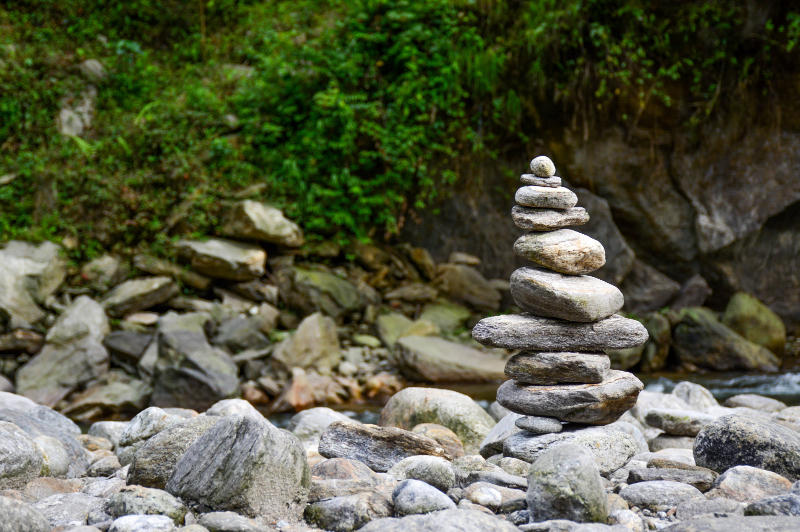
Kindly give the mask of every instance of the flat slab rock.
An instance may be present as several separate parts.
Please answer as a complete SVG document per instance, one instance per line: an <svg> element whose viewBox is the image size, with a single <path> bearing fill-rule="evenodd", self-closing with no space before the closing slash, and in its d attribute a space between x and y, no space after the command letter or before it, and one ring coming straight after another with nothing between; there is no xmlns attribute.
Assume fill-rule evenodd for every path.
<svg viewBox="0 0 800 532"><path fill-rule="evenodd" d="M557 176L541 177L534 174L521 174L520 180L523 184L528 185L551 187L561 187L561 178Z"/></svg>
<svg viewBox="0 0 800 532"><path fill-rule="evenodd" d="M350 422L338 421L329 425L321 437L318 450L321 455L327 458L344 457L364 462L374 471L385 472L405 458L416 455L429 455L449 458L438 442L420 434L397 428Z"/></svg>
<svg viewBox="0 0 800 532"><path fill-rule="evenodd" d="M539 268L522 267L514 271L510 278L510 289L513 299L523 310L539 316L555 318L576 322L594 322L612 315L621 309L624 302L624 297L618 288L597 278L584 275L564 275Z"/></svg>
<svg viewBox="0 0 800 532"><path fill-rule="evenodd" d="M563 424L557 419L549 417L531 416L523 416L516 419L515 422L516 427L529 433L536 435L554 433L560 433L563 429Z"/></svg>
<svg viewBox="0 0 800 532"><path fill-rule="evenodd" d="M534 231L549 231L572 226L582 225L588 222L590 217L585 208L581 207L576 207L562 210L533 208L516 205L512 209L512 219L517 227L525 230Z"/></svg>
<svg viewBox="0 0 800 532"><path fill-rule="evenodd" d="M600 242L589 236L570 229L560 229L554 231L529 233L521 236L514 242L514 250L517 255L557 272L572 275L587 274L600 268L606 263L605 250Z"/></svg>
<svg viewBox="0 0 800 532"><path fill-rule="evenodd" d="M607 349L623 349L637 346L647 341L649 336L645 327L638 321L614 315L594 323L576 323L524 314L512 314L488 317L479 321L472 330L472 337L481 344L509 349L523 349L539 351L568 351L591 352L603 351Z"/></svg>
<svg viewBox="0 0 800 532"><path fill-rule="evenodd" d="M604 380L610 368L610 358L605 354L562 352L535 352L529 353L523 352L512 356L507 362L505 368L505 375L514 380L523 384L546 385L565 383L599 383Z"/></svg>
<svg viewBox="0 0 800 532"><path fill-rule="evenodd" d="M497 393L497 401L513 412L528 415L554 417L563 421L599 425L611 423L616 420L636 403L636 399L643 386L640 380L630 373L615 370L611 370L603 382L595 384L574 384L541 386L520 384L512 380L502 383Z"/></svg>
<svg viewBox="0 0 800 532"><path fill-rule="evenodd" d="M683 521L661 530L665 532L795 532L800 529L800 517L780 516L736 516L719 518L708 517Z"/></svg>
<svg viewBox="0 0 800 532"><path fill-rule="evenodd" d="M516 203L523 206L538 208L570 209L577 204L577 196L569 189L562 187L523 186L516 191L515 198Z"/></svg>

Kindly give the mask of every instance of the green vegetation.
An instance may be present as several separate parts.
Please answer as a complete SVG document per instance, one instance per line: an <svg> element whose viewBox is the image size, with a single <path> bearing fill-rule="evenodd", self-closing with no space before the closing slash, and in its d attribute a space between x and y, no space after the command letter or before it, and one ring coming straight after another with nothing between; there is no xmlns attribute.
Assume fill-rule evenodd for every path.
<svg viewBox="0 0 800 532"><path fill-rule="evenodd" d="M147 245L162 253L175 234L213 234L223 202L246 196L280 205L314 238L378 238L395 233L409 212L427 207L455 186L460 161L520 152L530 137L541 136L550 124L576 124L587 137L610 123L633 127L649 124L698 126L744 91L769 92L774 79L798 69L800 13L779 2L758 6L732 1L641 2L632 0L548 0L511 2L448 0L292 0L130 0L28 0L0 6L0 239L77 237L76 259L91 257L105 248ZM92 123L79 137L59 134L55 119L62 107L79 108L90 84L76 66L88 58L101 60L109 76L96 84Z"/></svg>

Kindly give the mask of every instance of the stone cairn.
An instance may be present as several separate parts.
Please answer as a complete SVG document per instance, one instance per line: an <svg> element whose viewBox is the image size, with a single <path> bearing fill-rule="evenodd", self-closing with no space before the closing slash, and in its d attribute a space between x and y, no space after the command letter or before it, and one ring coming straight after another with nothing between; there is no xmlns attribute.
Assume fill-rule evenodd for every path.
<svg viewBox="0 0 800 532"><path fill-rule="evenodd" d="M599 425L612 423L634 405L643 385L635 376L627 372L611 370L606 350L630 348L644 343L648 337L646 329L637 321L616 314L623 305L623 296L618 288L597 278L586 275L605 265L605 250L599 241L566 227L585 224L590 218L584 207L576 207L577 197L571 190L561 186L561 178L555 175L555 166L549 158L540 155L531 161L532 174L521 175L523 186L517 190L512 215L515 225L529 232L514 242L515 253L533 262L536 266L519 268L510 276L510 288L513 299L522 310L523 314L493 316L481 320L473 329L473 337L484 345L520 351L508 360L504 373L511 379L500 385L496 400L511 411L524 415L515 422L520 429L536 434L560 432L564 423Z"/></svg>

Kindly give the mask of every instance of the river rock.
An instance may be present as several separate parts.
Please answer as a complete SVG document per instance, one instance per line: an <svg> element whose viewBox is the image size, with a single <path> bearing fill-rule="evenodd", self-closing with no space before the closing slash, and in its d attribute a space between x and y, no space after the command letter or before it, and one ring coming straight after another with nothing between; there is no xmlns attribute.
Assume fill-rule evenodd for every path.
<svg viewBox="0 0 800 532"><path fill-rule="evenodd" d="M442 264L437 267L435 284L438 289L451 300L468 305L482 311L495 311L500 307L501 295L478 270L472 267L459 264Z"/></svg>
<svg viewBox="0 0 800 532"><path fill-rule="evenodd" d="M413 335L400 338L397 343L398 351L397 362L402 374L411 381L440 383L465 382L470 383L495 381L503 378L504 361L496 355L438 337Z"/></svg>
<svg viewBox="0 0 800 532"><path fill-rule="evenodd" d="M80 493L68 493L51 495L35 503L33 507L43 514L52 528L61 527L68 528L81 525L101 523L112 518L105 510L106 501L102 498L78 492Z"/></svg>
<svg viewBox="0 0 800 532"><path fill-rule="evenodd" d="M681 381L676 385L671 394L685 402L686 405L692 409L705 412L717 408L719 404L710 391L701 385L687 381Z"/></svg>
<svg viewBox="0 0 800 532"><path fill-rule="evenodd" d="M442 425L435 423L422 423L412 427L412 432L426 436L435 440L441 445L449 456L456 458L464 456L465 452L460 438L450 429Z"/></svg>
<svg viewBox="0 0 800 532"><path fill-rule="evenodd" d="M178 462L186 451L195 443L197 439L213 427L221 419L211 416L196 416L163 429L149 438L134 452L127 477L128 483L155 488L164 489Z"/></svg>
<svg viewBox="0 0 800 532"><path fill-rule="evenodd" d="M306 449L318 447L320 437L327 427L332 423L336 421L351 421L350 417L326 407L317 407L301 411L294 415L290 420L286 428L298 437Z"/></svg>
<svg viewBox="0 0 800 532"><path fill-rule="evenodd" d="M533 521L544 521L550 519L567 519L579 522L605 522L608 516L607 498L600 474L592 455L583 447L573 444L564 444L540 453L530 467L528 478L527 500L530 513Z"/></svg>
<svg viewBox="0 0 800 532"><path fill-rule="evenodd" d="M510 289L515 302L525 311L544 317L560 318L568 321L581 322L594 322L612 315L622 307L624 297L617 288L596 278L588 276L567 276L541 269L524 267L514 271L511 276Z"/></svg>
<svg viewBox="0 0 800 532"><path fill-rule="evenodd" d="M694 469L659 468L650 467L645 468L632 468L629 472L627 479L628 484L651 481L661 480L677 482L690 485L702 492L707 492L711 488L717 474L709 470Z"/></svg>
<svg viewBox="0 0 800 532"><path fill-rule="evenodd" d="M318 450L321 455L328 458L341 457L351 458L364 462L374 471L385 472L405 458L416 455L428 455L445 457L445 451L435 440L402 429L350 422L337 421L329 425L321 437Z"/></svg>
<svg viewBox="0 0 800 532"><path fill-rule="evenodd" d="M687 500L678 504L676 511L676 516L681 521L695 518L716 516L717 517L724 517L737 515L742 517L745 505L740 502L724 498L716 498L708 499L704 497Z"/></svg>
<svg viewBox="0 0 800 532"><path fill-rule="evenodd" d="M190 261L192 269L210 277L238 281L246 281L254 279L263 275L265 270L266 252L259 246L224 239L212 238L206 241L190 240L181 240L176 245L177 250Z"/></svg>
<svg viewBox="0 0 800 532"><path fill-rule="evenodd" d="M760 395L752 394L737 394L725 400L724 405L731 408L743 407L770 413L777 412L787 408L787 405L781 401Z"/></svg>
<svg viewBox="0 0 800 532"><path fill-rule="evenodd" d="M595 239L570 229L560 229L553 231L526 234L518 238L514 244L514 250L517 255L532 261L543 267L563 274L576 275L589 273L598 269L605 264L605 252L603 246Z"/></svg>
<svg viewBox="0 0 800 532"><path fill-rule="evenodd" d="M526 185L530 185L556 188L561 186L562 181L560 177L554 176L545 177L532 174L520 174L520 181Z"/></svg>
<svg viewBox="0 0 800 532"><path fill-rule="evenodd" d="M392 516L392 500L381 493L375 492L362 492L349 495L337 496L311 503L306 508L304 514L306 521L313 525L323 529L338 532L355 530L360 528L371 520Z"/></svg>
<svg viewBox="0 0 800 532"><path fill-rule="evenodd" d="M490 530L494 532L518 532L518 528L504 519L476 510L449 509L422 515L412 515L401 518L385 518L372 521L359 530L363 532L406 532L412 530L416 532L457 532L485 530Z"/></svg>
<svg viewBox="0 0 800 532"><path fill-rule="evenodd" d="M173 520L166 516L154 515L126 515L113 521L108 529L109 532L172 532L176 530Z"/></svg>
<svg viewBox="0 0 800 532"><path fill-rule="evenodd" d="M135 451L141 447L151 437L171 426L182 423L183 419L179 416L171 414L158 407L148 407L135 416L126 425L124 430L119 436L118 442L115 446L115 451L123 465L129 464L133 458Z"/></svg>
<svg viewBox="0 0 800 532"><path fill-rule="evenodd" d="M335 322L329 317L317 312L303 319L295 332L290 337L275 348L272 358L282 363L288 368L294 367L313 368L322 374L329 374L342 358L342 354Z"/></svg>
<svg viewBox="0 0 800 532"><path fill-rule="evenodd" d="M577 202L577 196L569 189L562 187L554 188L550 187L530 186L522 186L516 191L515 198L516 203L522 206L536 208L559 209L569 209L575 206Z"/></svg>
<svg viewBox="0 0 800 532"><path fill-rule="evenodd" d="M610 368L610 358L604 354L594 354L561 352L557 353L547 352L537 352L529 353L523 352L513 356L507 361L504 372L506 376L520 383L542 385L547 384L570 383L599 383L604 380Z"/></svg>
<svg viewBox="0 0 800 532"><path fill-rule="evenodd" d="M519 384L513 380L507 381L497 390L497 401L514 412L526 415L553 417L566 421L581 423L603 425L614 421L635 404L637 395L643 388L643 384L632 374L615 370L610 370L605 380L597 384L544 385L539 386Z"/></svg>
<svg viewBox="0 0 800 532"><path fill-rule="evenodd" d="M455 503L446 495L434 487L424 482L418 480L411 479L400 482L393 492L393 503L395 513L400 516L426 513L455 508Z"/></svg>
<svg viewBox="0 0 800 532"><path fill-rule="evenodd" d="M635 437L612 425L610 426L573 429L568 428L561 432L541 435L534 435L522 431L511 436L505 440L503 454L529 462L533 462L541 452L556 446L567 443L572 443L583 446L593 455L601 474L605 475L615 471L627 463L629 459L639 452L639 446Z"/></svg>
<svg viewBox="0 0 800 532"><path fill-rule="evenodd" d="M512 209L512 218L516 226L524 230L533 231L549 231L571 226L582 225L589 221L589 215L585 209L581 207L574 207L566 210L544 209L539 209L531 208L515 205Z"/></svg>
<svg viewBox="0 0 800 532"><path fill-rule="evenodd" d="M666 434L680 436L696 436L702 428L715 420L717 416L689 410L664 409L656 408L648 411L644 419L649 425L663 430Z"/></svg>
<svg viewBox="0 0 800 532"><path fill-rule="evenodd" d="M690 307L681 310L679 316L680 320L673 330L673 346L681 360L698 366L716 370L732 370L737 369L767 371L777 371L781 363L775 355L765 348L750 342L737 334L718 321L711 310L700 307Z"/></svg>
<svg viewBox="0 0 800 532"><path fill-rule="evenodd" d="M690 485L679 482L664 480L655 480L631 484L623 488L619 493L630 505L657 511L665 511L675 507L682 502L697 497L701 497L702 493L696 488Z"/></svg>
<svg viewBox="0 0 800 532"><path fill-rule="evenodd" d="M165 302L178 294L178 287L170 277L149 277L129 280L117 286L103 298L102 303L109 315L113 317L119 317L155 306Z"/></svg>
<svg viewBox="0 0 800 532"><path fill-rule="evenodd" d="M203 527L203 530L188 530L188 527L181 528L179 532L205 532L206 528L209 532L268 532L269 528L255 520L245 517L234 512L209 512L201 514L198 518L196 526Z"/></svg>
<svg viewBox="0 0 800 532"><path fill-rule="evenodd" d="M493 316L480 320L472 330L472 337L482 344L509 349L523 349L541 351L555 351L568 350L594 352L610 349L617 349L633 347L645 342L648 337L647 330L638 321L615 315L594 323L572 323L522 314Z"/></svg>
<svg viewBox="0 0 800 532"><path fill-rule="evenodd" d="M734 517L708 517L693 519L681 522L662 529L665 532L796 532L800 526L800 518L785 516L738 516Z"/></svg>
<svg viewBox="0 0 800 532"><path fill-rule="evenodd" d="M549 157L542 155L534 158L530 163L531 170L535 176L542 177L549 177L554 175L556 170L552 161Z"/></svg>
<svg viewBox="0 0 800 532"><path fill-rule="evenodd" d="M390 468L388 473L393 476L399 481L410 479L419 480L436 488L443 492L446 492L455 486L455 473L450 461L440 457L421 455L423 456L411 456L402 460Z"/></svg>
<svg viewBox="0 0 800 532"><path fill-rule="evenodd" d="M786 493L792 488L792 482L777 473L749 466L740 465L732 467L719 476L714 483L713 488L706 496L711 497L723 497L743 502L751 502L766 497Z"/></svg>
<svg viewBox="0 0 800 532"><path fill-rule="evenodd" d="M762 346L777 354L783 353L786 342L786 329L784 323L778 315L756 298L749 294L742 292L738 292L731 297L722 317L722 323L752 343Z"/></svg>
<svg viewBox="0 0 800 532"><path fill-rule="evenodd" d="M3 530L7 532L50 532L51 527L47 519L31 505L19 500L3 496L0 496L0 521L3 525Z"/></svg>
<svg viewBox="0 0 800 532"><path fill-rule="evenodd" d="M106 508L107 512L114 517L120 517L126 515L163 515L172 519L176 525L181 524L187 512L186 506L166 491L138 486L127 486L109 498Z"/></svg>
<svg viewBox="0 0 800 532"><path fill-rule="evenodd" d="M302 446L295 436L276 428L266 420L234 415L222 418L191 445L178 462L172 475L167 483L166 490L172 494L215 510L228 510L249 516L273 520L282 519L293 521L299 518L306 501L310 480L310 472Z"/></svg>
<svg viewBox="0 0 800 532"><path fill-rule="evenodd" d="M529 416L521 416L515 420L515 425L519 428L535 435L544 434L557 433L563 431L563 424L558 419L549 417Z"/></svg>
<svg viewBox="0 0 800 532"><path fill-rule="evenodd" d="M738 465L748 465L775 472L792 480L800 479L800 433L778 424L734 414L721 417L703 428L695 440L694 453L696 464L720 472Z"/></svg>
<svg viewBox="0 0 800 532"><path fill-rule="evenodd" d="M14 424L4 421L0 421L0 454L3 458L0 462L0 488L7 489L22 488L31 480L39 476L42 468L43 458L35 442L21 429Z"/></svg>
<svg viewBox="0 0 800 532"><path fill-rule="evenodd" d="M509 413L499 421L490 431L481 443L480 448L480 455L487 458L496 454L502 454L503 442L510 436L516 433L520 430L515 423L519 418L524 417L519 414L513 413Z"/></svg>
<svg viewBox="0 0 800 532"><path fill-rule="evenodd" d="M744 511L745 515L777 515L800 516L800 494L789 493L765 498L749 503Z"/></svg>
<svg viewBox="0 0 800 532"><path fill-rule="evenodd" d="M491 416L473 400L466 395L450 390L431 388L408 387L393 395L386 404L381 412L380 424L386 426L394 426L409 430L421 423L436 423L451 429L460 439L467 454L477 453L481 443L495 424Z"/></svg>
<svg viewBox="0 0 800 532"><path fill-rule="evenodd" d="M238 239L251 240L276 244L288 247L298 247L303 245L304 241L303 233L299 226L285 217L282 211L274 207L251 200L244 200L235 204L227 213L221 229L223 235Z"/></svg>
<svg viewBox="0 0 800 532"><path fill-rule="evenodd" d="M313 466L311 472L312 476L309 494L309 501L314 502L333 497L349 495L365 492L379 492L391 499L391 494L396 484L396 480L391 475L376 473L361 461L344 458L332 458L323 460Z"/></svg>

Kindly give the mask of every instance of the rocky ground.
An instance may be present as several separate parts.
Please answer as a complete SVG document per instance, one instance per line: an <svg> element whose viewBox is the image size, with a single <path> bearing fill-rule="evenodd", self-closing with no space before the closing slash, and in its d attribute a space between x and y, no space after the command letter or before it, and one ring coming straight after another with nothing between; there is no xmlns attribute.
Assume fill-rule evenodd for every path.
<svg viewBox="0 0 800 532"><path fill-rule="evenodd" d="M514 426L518 416L493 403L488 412L467 396L450 390L411 387L394 394L382 410L379 425L364 424L323 406L296 413L285 430L277 428L245 400L220 400L201 414L191 409L148 407L127 422L103 421L92 423L85 433L66 416L19 395L0 391L0 512L3 531L155 531L216 532L329 530L530 531L785 531L800 530L800 409L761 396L743 395L730 398L723 407L702 386L682 381L671 394L643 391L634 408L613 424L597 427L565 425L561 433L534 436Z"/></svg>
<svg viewBox="0 0 800 532"><path fill-rule="evenodd" d="M173 243L174 262L143 254L103 255L85 264L67 264L62 248L52 243L7 242L0 251L0 389L17 392L81 422L109 419L128 419L149 405L204 410L219 400L240 396L270 412L295 411L317 405L332 406L370 401L380 404L409 382L425 383L492 382L503 378L504 361L512 352L486 349L471 340L469 330L482 316L514 308L506 280L484 278L478 258L454 252L446 262L436 264L425 249L404 245L385 247L357 243L343 249L333 242L305 244L301 229L276 209L253 201L243 201L230 208L217 237L204 240L184 240ZM664 368L773 371L789 361L798 344L787 341L786 330L779 317L749 294L736 294L722 314L700 307L708 293L706 286L687 287L669 309L635 315L647 327L651 340L637 348L609 352L614 368L654 371ZM622 285L627 300L636 294ZM69 238L62 245L76 245Z"/></svg>

